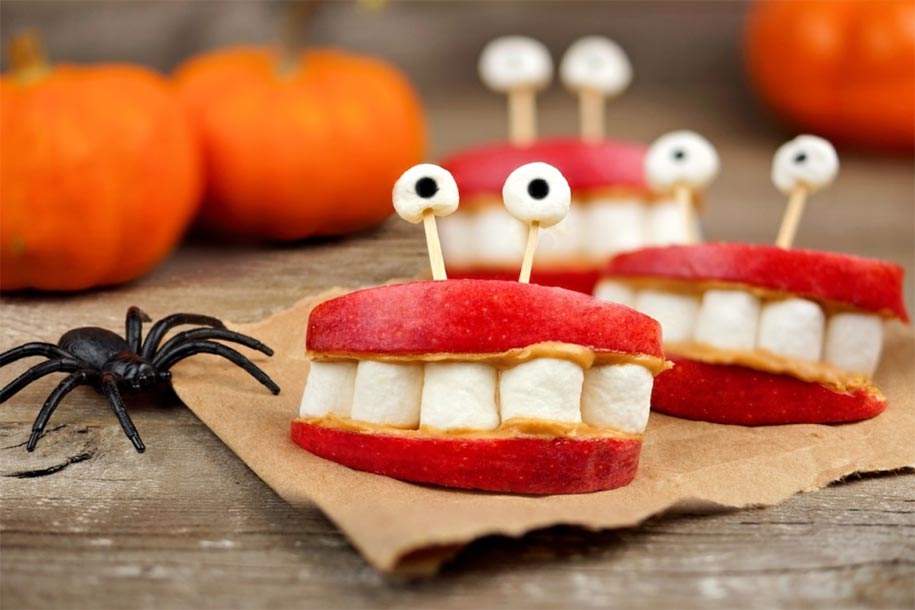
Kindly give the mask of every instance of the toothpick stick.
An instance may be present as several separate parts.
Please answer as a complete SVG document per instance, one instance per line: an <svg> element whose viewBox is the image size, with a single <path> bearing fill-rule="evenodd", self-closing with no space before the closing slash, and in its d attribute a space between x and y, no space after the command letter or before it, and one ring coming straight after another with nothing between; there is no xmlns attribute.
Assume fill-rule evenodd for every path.
<svg viewBox="0 0 915 610"><path fill-rule="evenodd" d="M808 189L799 184L793 188L790 194L788 204L777 236L776 245L781 248L788 249L792 246L804 209L808 193Z"/></svg>
<svg viewBox="0 0 915 610"><path fill-rule="evenodd" d="M434 280L446 280L447 276L439 237L433 210L428 209L423 212L423 221L430 263Z"/></svg>
<svg viewBox="0 0 915 610"><path fill-rule="evenodd" d="M594 142L603 140L605 135L605 121L604 117L605 103L605 97L600 91L590 88L582 88L579 92L580 135L584 141Z"/></svg>
<svg viewBox="0 0 915 610"><path fill-rule="evenodd" d="M512 89L508 95L509 129L509 138L512 143L518 145L524 145L532 143L537 138L536 109L535 89L526 87Z"/></svg>
<svg viewBox="0 0 915 610"><path fill-rule="evenodd" d="M697 240L695 225L693 203L693 193L689 186L685 184L678 184L674 189L674 196L680 210L684 224L686 241L687 244L695 244Z"/></svg>
<svg viewBox="0 0 915 610"><path fill-rule="evenodd" d="M529 225L529 229L525 251L519 278L519 282L526 284L530 282L533 261L539 237L540 222L534 221Z"/></svg>

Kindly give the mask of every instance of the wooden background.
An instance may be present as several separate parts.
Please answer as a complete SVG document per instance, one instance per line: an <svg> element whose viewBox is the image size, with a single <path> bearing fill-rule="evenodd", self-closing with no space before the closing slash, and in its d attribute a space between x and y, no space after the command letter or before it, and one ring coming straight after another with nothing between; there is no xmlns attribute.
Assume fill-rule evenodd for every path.
<svg viewBox="0 0 915 610"><path fill-rule="evenodd" d="M149 451L136 455L102 399L89 390L76 390L56 413L36 453L24 452L31 422L56 380L46 379L29 387L0 409L0 600L2 608L237 607L679 607L912 607L915 603L915 477L904 474L861 477L773 508L712 515L661 517L632 530L602 533L556 528L515 540L491 538L470 545L438 578L424 581L389 580L370 569L318 510L293 510L262 483L167 391L128 398L131 412ZM514 31L536 33L558 53L579 34L597 31L617 37L632 53L638 77L631 91L609 109L609 134L647 142L668 129L686 127L704 132L720 150L724 173L710 190L705 221L709 238L772 241L784 205L768 178L772 152L793 133L777 128L754 103L740 76L739 31L744 6L737 3L447 4L396 4L372 22L352 9L334 4L320 17L313 36L377 50L400 61L414 77L427 103L432 133L430 159L465 144L502 137L502 100L474 85L474 54L489 35ZM193 237L156 272L129 286L74 295L5 294L0 301L0 351L32 339L55 341L64 330L81 325L99 325L121 331L126 307L136 303L157 318L176 311L200 311L245 323L287 307L307 293L335 285L355 287L414 274L425 266L422 231L392 219L379 228L348 239L269 246L216 244ZM49 47L60 56L83 60L115 55L169 68L185 53L226 40L267 38L274 6L209 2L195 8L179 3L36 3L4 2L0 9L3 36L19 25L37 23L50 29ZM798 245L885 258L906 266L908 304L912 304L915 182L911 158L882 158L841 149L843 170L835 186L812 201L799 233ZM542 126L549 134L575 130L575 102L555 86L541 101ZM127 46L121 33L142 20L155 26L130 32L139 42ZM0 372L2 384L26 368L22 361Z"/></svg>

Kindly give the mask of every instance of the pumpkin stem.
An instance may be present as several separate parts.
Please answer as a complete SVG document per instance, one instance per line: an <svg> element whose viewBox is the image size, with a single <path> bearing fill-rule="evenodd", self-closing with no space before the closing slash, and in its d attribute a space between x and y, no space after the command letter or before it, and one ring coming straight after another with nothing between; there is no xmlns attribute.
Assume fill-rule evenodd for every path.
<svg viewBox="0 0 915 610"><path fill-rule="evenodd" d="M299 56L301 48L301 41L321 0L297 0L288 4L285 13L285 17L281 20L279 36L280 48L280 55L277 69L280 75L288 77L297 73L299 69Z"/></svg>
<svg viewBox="0 0 915 610"><path fill-rule="evenodd" d="M30 84L46 76L51 69L44 54L41 42L36 32L32 31L26 31L15 35L9 42L7 48L8 59L15 80L22 84Z"/></svg>

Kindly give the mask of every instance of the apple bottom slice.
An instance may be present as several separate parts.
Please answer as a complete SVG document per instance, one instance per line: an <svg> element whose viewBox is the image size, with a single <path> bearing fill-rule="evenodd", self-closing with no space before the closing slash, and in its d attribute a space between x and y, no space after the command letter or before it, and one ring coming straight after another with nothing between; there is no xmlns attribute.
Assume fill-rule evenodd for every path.
<svg viewBox="0 0 915 610"><path fill-rule="evenodd" d="M718 423L750 426L807 423L837 423L857 421L873 417L883 412L888 404L882 396L866 389L857 389L844 394L817 383L803 381L787 375L769 373L741 366L709 364L667 354L667 358L674 362L674 367L662 373L655 378L652 396L652 410L683 418Z"/></svg>
<svg viewBox="0 0 915 610"><path fill-rule="evenodd" d="M530 283L546 286L558 287L587 294L592 294L599 278L599 268L560 268L541 270L537 271L536 266L532 272ZM520 270L480 268L453 268L449 267L447 271L449 279L473 279L517 281Z"/></svg>
<svg viewBox="0 0 915 610"><path fill-rule="evenodd" d="M366 433L320 425L296 418L290 426L293 442L314 454L352 468L408 481L469 489L528 494L574 494L613 489L629 484L636 475L642 442L640 438L592 437L588 438L541 438L537 437L471 438Z"/></svg>

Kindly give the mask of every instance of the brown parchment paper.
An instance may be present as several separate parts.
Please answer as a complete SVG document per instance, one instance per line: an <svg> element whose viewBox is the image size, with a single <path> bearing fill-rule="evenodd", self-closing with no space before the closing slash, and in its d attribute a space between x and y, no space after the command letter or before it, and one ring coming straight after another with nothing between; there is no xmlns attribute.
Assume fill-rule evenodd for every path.
<svg viewBox="0 0 915 610"><path fill-rule="evenodd" d="M805 425L748 428L689 421L651 413L637 477L628 487L594 494L536 497L461 491L413 484L354 470L311 455L289 440L289 425L296 414L307 374L304 346L307 315L316 303L344 292L337 290L302 300L293 307L257 324L234 326L275 348L274 358L254 358L281 386L282 394L273 397L238 368L212 356L185 360L174 369L174 388L180 397L257 475L292 505L317 505L341 530L371 564L381 571L432 572L461 547L476 538L492 534L519 536L534 529L563 524L595 529L633 526L651 516L666 511L774 505L797 493L815 490L850 474L915 467L915 343L911 329L891 324L877 382L890 399L887 411L873 420L837 426Z"/></svg>

